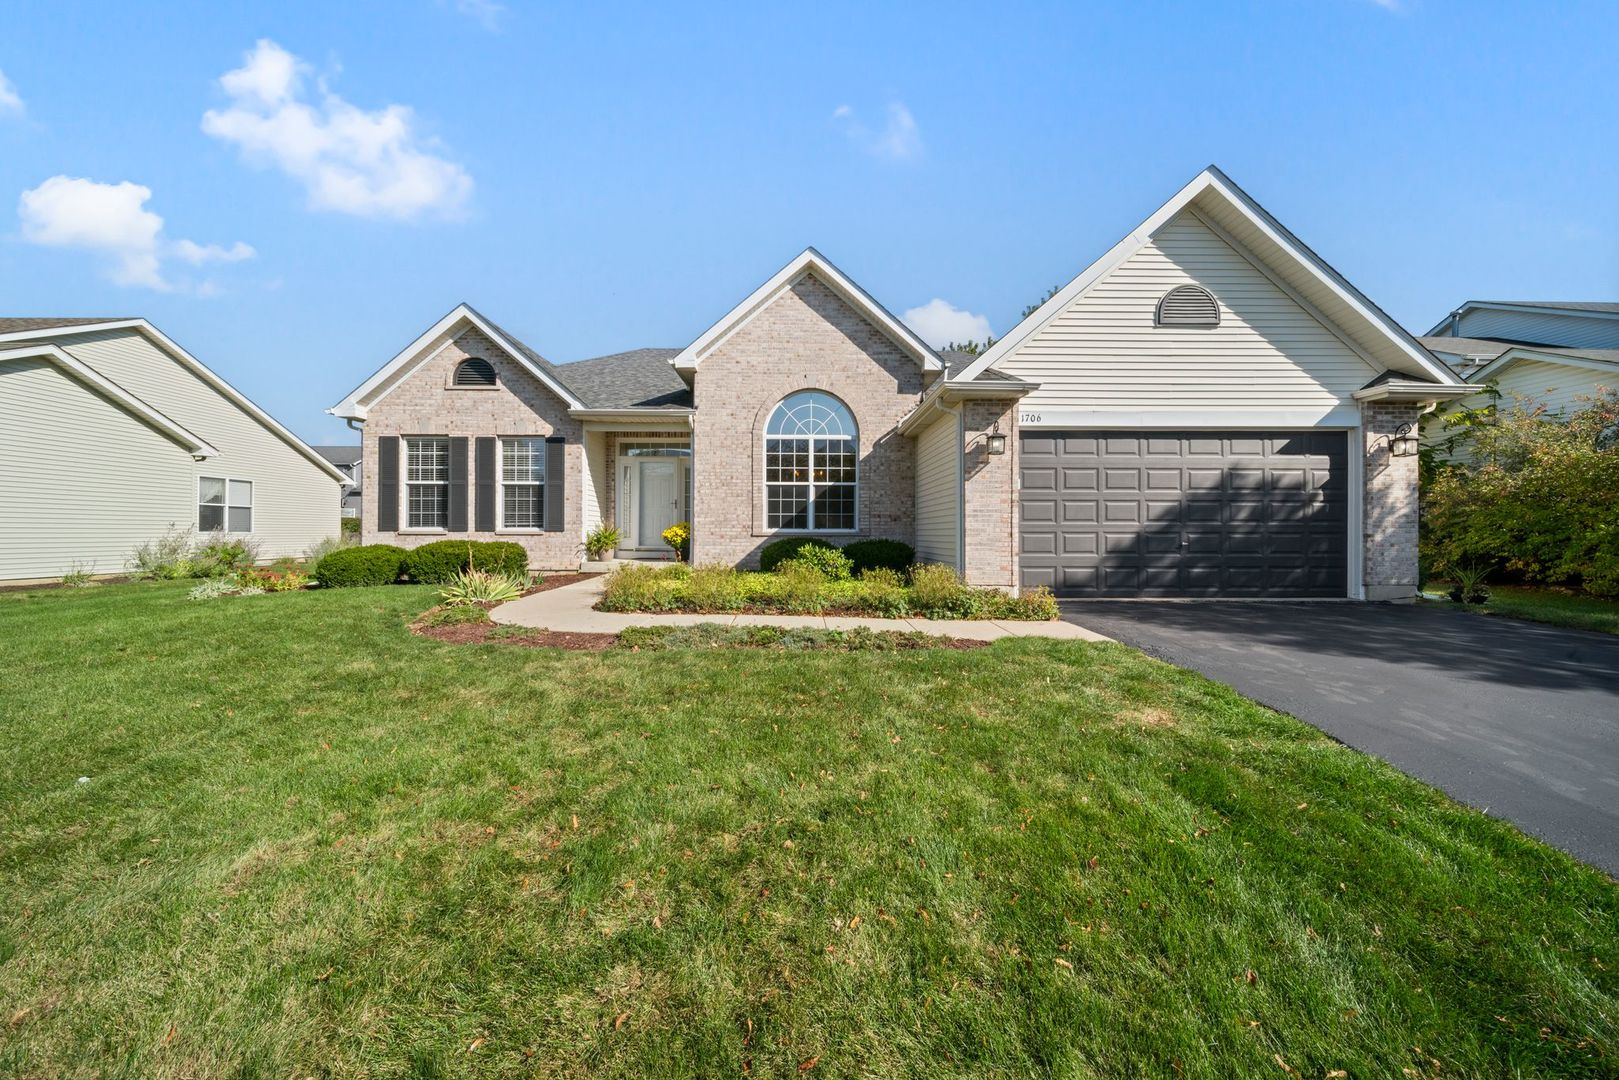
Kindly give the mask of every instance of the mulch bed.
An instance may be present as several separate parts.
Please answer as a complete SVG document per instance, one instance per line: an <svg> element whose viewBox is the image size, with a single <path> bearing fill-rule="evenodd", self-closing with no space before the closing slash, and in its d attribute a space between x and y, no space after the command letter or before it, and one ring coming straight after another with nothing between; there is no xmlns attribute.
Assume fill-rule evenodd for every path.
<svg viewBox="0 0 1619 1080"><path fill-rule="evenodd" d="M519 633L518 628L502 627L498 624L461 624L435 627L412 627L412 633L450 644L479 644L491 642L491 633L499 628L501 632L492 643L533 647L548 647L587 651L600 651L614 647L618 635L609 633L569 633L535 629Z"/></svg>
<svg viewBox="0 0 1619 1080"><path fill-rule="evenodd" d="M542 579L524 592L524 596L532 595L580 582L603 576L597 573L574 573L545 574Z"/></svg>

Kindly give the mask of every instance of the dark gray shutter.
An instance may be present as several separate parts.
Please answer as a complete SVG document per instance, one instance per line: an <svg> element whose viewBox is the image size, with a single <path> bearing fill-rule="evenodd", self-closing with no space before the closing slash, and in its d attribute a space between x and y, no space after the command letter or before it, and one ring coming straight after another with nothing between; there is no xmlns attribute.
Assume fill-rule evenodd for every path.
<svg viewBox="0 0 1619 1080"><path fill-rule="evenodd" d="M468 521L468 439L464 437L453 437L448 440L448 483L447 487L448 507L447 531L466 533Z"/></svg>
<svg viewBox="0 0 1619 1080"><path fill-rule="evenodd" d="M561 531L564 526L566 482L565 455L565 439L560 436L547 437L546 444L543 531Z"/></svg>
<svg viewBox="0 0 1619 1080"><path fill-rule="evenodd" d="M396 532L399 527L399 462L400 440L396 435L378 438L378 459L376 485L377 493L377 532Z"/></svg>
<svg viewBox="0 0 1619 1080"><path fill-rule="evenodd" d="M474 491L475 495L474 530L480 532L493 532L496 527L496 440L492 437L479 437L474 440Z"/></svg>

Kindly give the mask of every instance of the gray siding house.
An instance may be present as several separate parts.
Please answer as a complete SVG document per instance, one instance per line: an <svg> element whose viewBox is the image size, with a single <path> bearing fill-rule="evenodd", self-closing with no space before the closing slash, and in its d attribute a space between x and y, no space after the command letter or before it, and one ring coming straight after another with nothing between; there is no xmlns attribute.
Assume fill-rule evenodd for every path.
<svg viewBox="0 0 1619 1080"><path fill-rule="evenodd" d="M133 548L174 528L254 539L264 559L300 555L318 540L336 534L344 474L144 319L0 318L0 506L0 581L51 580L77 568L101 575L122 573Z"/></svg>
<svg viewBox="0 0 1619 1080"><path fill-rule="evenodd" d="M520 542L536 567L578 567L584 535L604 523L621 531L620 558L669 558L659 534L671 522L690 522L692 562L754 565L764 544L784 535L898 539L977 584L1013 589L1047 585L1063 596L1413 597L1417 581L1417 416L1427 406L1475 391L1220 172L1208 168L980 356L939 354L817 250L803 251L683 348L646 349L558 365L466 304L449 312L328 412L363 424L364 539L408 546L451 535Z"/></svg>

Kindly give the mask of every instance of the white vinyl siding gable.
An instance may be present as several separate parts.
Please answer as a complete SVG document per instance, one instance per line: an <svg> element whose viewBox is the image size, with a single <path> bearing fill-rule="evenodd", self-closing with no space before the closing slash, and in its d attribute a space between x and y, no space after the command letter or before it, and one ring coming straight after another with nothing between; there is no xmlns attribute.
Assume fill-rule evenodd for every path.
<svg viewBox="0 0 1619 1080"><path fill-rule="evenodd" d="M220 453L186 474L188 486L197 475L222 476L253 482L253 537L259 544L262 559L302 555L313 543L339 532L341 486L300 452L134 328L74 335L53 340L71 355L216 447ZM175 520L196 524L196 505Z"/></svg>
<svg viewBox="0 0 1619 1080"><path fill-rule="evenodd" d="M960 568L960 544L962 520L962 462L959 415L951 413L939 417L915 438L915 471L916 481L915 514L916 556L921 563L937 563Z"/></svg>
<svg viewBox="0 0 1619 1080"><path fill-rule="evenodd" d="M123 573L133 548L173 527L186 528L196 517L196 468L188 450L78 381L46 359L0 360L0 504L8 508L0 517L0 580L56 578L78 567L97 574Z"/></svg>
<svg viewBox="0 0 1619 1080"><path fill-rule="evenodd" d="M1041 384L1022 402L1024 411L1072 409L1328 409L1350 402L1350 395L1379 373L1369 362L1193 214L1183 212L1166 224L1142 247L995 365L1009 374ZM1188 284L1206 288L1220 305L1220 325L1210 328L1156 327L1155 306L1171 289Z"/></svg>
<svg viewBox="0 0 1619 1080"><path fill-rule="evenodd" d="M1600 318L1529 311L1513 311L1485 308L1467 310L1461 317L1455 330L1445 329L1444 333L1453 336L1494 339L1575 348L1619 349L1619 318Z"/></svg>

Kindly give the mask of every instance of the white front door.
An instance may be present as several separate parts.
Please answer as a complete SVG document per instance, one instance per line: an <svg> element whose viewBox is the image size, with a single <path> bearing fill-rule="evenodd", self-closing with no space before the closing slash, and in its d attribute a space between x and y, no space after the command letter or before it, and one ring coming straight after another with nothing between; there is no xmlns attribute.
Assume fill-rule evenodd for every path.
<svg viewBox="0 0 1619 1080"><path fill-rule="evenodd" d="M632 534L634 546L643 549L667 548L661 535L664 530L681 520L680 513L683 492L682 473L684 463L680 459L648 457L634 460L634 475L632 498L634 522Z"/></svg>

